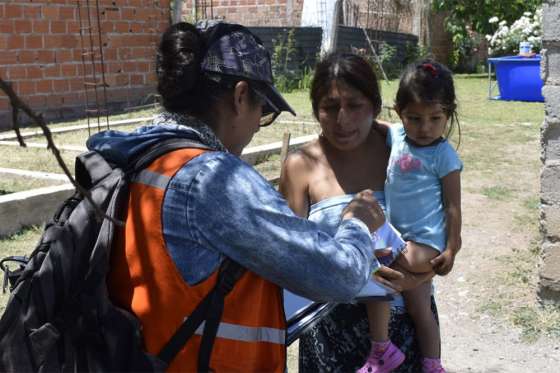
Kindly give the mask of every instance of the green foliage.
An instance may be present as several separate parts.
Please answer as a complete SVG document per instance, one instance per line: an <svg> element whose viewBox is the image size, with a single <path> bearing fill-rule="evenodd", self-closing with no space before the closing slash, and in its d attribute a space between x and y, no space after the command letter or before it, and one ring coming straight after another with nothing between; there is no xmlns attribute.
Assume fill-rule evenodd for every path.
<svg viewBox="0 0 560 373"><path fill-rule="evenodd" d="M404 66L422 59L426 58L430 56L430 52L428 48L424 46L422 46L417 43L407 42L405 46L405 53L403 63Z"/></svg>
<svg viewBox="0 0 560 373"><path fill-rule="evenodd" d="M508 188L501 186L493 186L489 187L486 187L482 188L482 194L483 194L490 199L492 199L502 201L506 201L511 199L512 195L512 190Z"/></svg>
<svg viewBox="0 0 560 373"><path fill-rule="evenodd" d="M352 48L352 52L362 56L370 63L376 74L379 79L384 79L383 71L386 74L389 80L398 78L402 70L407 64L416 60L422 55L425 55L425 49L419 47L413 43L407 43L405 49L405 56L403 61L397 61L397 46L383 42L378 45L377 58L372 54L370 49L360 48L361 49ZM383 72L380 70L382 66Z"/></svg>
<svg viewBox="0 0 560 373"><path fill-rule="evenodd" d="M292 28L283 39L273 40L273 52L271 60L273 73L275 78L275 86L282 92L289 92L295 89L299 88L304 72L297 68L296 63L297 50L295 44L295 29Z"/></svg>
<svg viewBox="0 0 560 373"><path fill-rule="evenodd" d="M291 29L282 39L277 40L273 39L273 52L271 60L275 86L282 92L291 92L294 90L308 90L311 85L311 81L313 77L313 70L305 62L297 61L297 54L298 50L295 43L295 29Z"/></svg>
<svg viewBox="0 0 560 373"><path fill-rule="evenodd" d="M519 46L521 42L528 42L534 52L539 52L542 46L542 38L543 34L542 23L542 8L538 8L534 13L530 12L526 12L512 24L508 26L506 20L500 21L499 17L494 17L489 20L490 23L497 24L497 28L493 35L486 35L489 45L489 53L492 55L504 55L517 54L519 51Z"/></svg>
<svg viewBox="0 0 560 373"><path fill-rule="evenodd" d="M397 51L397 47L386 43L382 43L379 48L378 57L378 61L375 60L375 58L369 58L369 60L375 70L376 74L379 78L384 78L380 68L379 63L381 64L385 73L389 79L393 79L398 77L400 73L402 67L394 61Z"/></svg>
<svg viewBox="0 0 560 373"><path fill-rule="evenodd" d="M303 70L303 71L298 82L297 90L309 90L311 87L311 83L313 76L313 70L309 67L306 66Z"/></svg>
<svg viewBox="0 0 560 373"><path fill-rule="evenodd" d="M481 35L492 34L494 31L494 27L489 21L490 18L497 17L501 20L505 20L509 24L515 21L526 11L533 12L542 4L542 0L502 0L498 1L492 0L433 0L433 10L440 12L447 12L446 25L447 30L451 33L454 50L450 63L451 67L455 69L473 54L474 50L479 44L480 39L473 40L476 34Z"/></svg>

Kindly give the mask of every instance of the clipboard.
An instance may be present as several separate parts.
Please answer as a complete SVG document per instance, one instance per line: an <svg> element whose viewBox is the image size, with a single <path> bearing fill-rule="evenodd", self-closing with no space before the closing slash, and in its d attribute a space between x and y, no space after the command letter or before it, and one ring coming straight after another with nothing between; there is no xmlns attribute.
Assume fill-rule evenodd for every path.
<svg viewBox="0 0 560 373"><path fill-rule="evenodd" d="M333 302L329 303L322 303L314 302L284 289L284 309L287 322L286 345L289 346L303 334L315 325L331 311L335 308L338 303ZM395 259L406 246L405 241L401 238L400 234L390 223L386 222L371 235L375 250L391 247L391 255L381 258L380 262L387 265ZM369 300L379 300L390 301L394 299L395 291L371 279L360 291L355 298L355 302L361 302Z"/></svg>

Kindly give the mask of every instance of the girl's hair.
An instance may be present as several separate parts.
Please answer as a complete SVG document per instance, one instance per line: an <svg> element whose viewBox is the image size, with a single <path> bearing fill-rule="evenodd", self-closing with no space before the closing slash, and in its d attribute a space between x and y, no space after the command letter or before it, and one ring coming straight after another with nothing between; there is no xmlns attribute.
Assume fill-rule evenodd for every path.
<svg viewBox="0 0 560 373"><path fill-rule="evenodd" d="M451 72L446 66L431 59L426 59L419 62L408 65L402 75L400 81L396 97L395 108L397 112L402 112L410 103L431 103L440 104L450 121L445 137L449 138L453 132L456 122L459 133L459 143L461 131L457 113L457 105L453 77Z"/></svg>
<svg viewBox="0 0 560 373"><path fill-rule="evenodd" d="M224 98L232 95L233 89L236 83L242 80L249 81L238 77L222 75L217 80L209 78L201 69L201 63L206 53L207 48L205 35L190 24L185 22L180 22L169 27L164 33L158 48L156 59L156 71L158 80L157 89L161 97L163 106L168 112L182 113L209 120L210 124L214 123L216 110L212 110L217 106L222 103ZM249 90L252 103L257 103L258 99L253 90Z"/></svg>
<svg viewBox="0 0 560 373"><path fill-rule="evenodd" d="M381 109L381 96L377 78L370 64L363 58L357 55L348 53L331 53L326 56L316 65L314 75L311 84L310 96L314 115L318 121L318 109L320 100L329 92L333 81L341 81L359 91L370 100L373 105L375 117L378 115Z"/></svg>

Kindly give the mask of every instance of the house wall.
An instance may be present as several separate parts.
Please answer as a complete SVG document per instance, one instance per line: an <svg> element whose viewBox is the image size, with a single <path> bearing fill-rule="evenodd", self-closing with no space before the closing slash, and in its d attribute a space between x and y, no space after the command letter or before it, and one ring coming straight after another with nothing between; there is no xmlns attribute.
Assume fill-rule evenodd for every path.
<svg viewBox="0 0 560 373"><path fill-rule="evenodd" d="M544 300L553 300L560 304L560 148L560 11L560 0L548 0L543 3L543 29L544 33L541 66L541 74L544 82L543 93L545 100L545 118L541 130L541 158L543 163L541 175L541 211L542 253L542 264L540 270L540 279L539 296Z"/></svg>
<svg viewBox="0 0 560 373"><path fill-rule="evenodd" d="M207 18L221 19L233 23L240 23L246 26L271 26L275 27L290 26L300 26L301 14L303 6L303 0L213 0L210 7L210 1L204 0L184 0L182 11L183 19L187 21L192 21Z"/></svg>
<svg viewBox="0 0 560 373"><path fill-rule="evenodd" d="M76 0L17 0L0 3L0 78L10 82L21 99L37 112L42 112L47 119L59 119L83 115L85 102L79 17L86 19L85 1L81 1L82 5L80 15L77 10ZM154 91L154 74L155 44L162 32L169 24L169 0L99 0L101 28L108 100L112 107L132 105L140 101ZM0 129L11 128L11 107L5 94L0 91ZM86 77L92 74L91 64L86 64ZM95 9L91 8L91 15L96 29ZM98 63L97 78L102 74ZM89 38L85 38L85 45L89 48ZM98 45L96 32L94 46ZM93 7L97 2L90 1ZM100 95L103 89L97 88ZM90 101L95 98L90 94Z"/></svg>

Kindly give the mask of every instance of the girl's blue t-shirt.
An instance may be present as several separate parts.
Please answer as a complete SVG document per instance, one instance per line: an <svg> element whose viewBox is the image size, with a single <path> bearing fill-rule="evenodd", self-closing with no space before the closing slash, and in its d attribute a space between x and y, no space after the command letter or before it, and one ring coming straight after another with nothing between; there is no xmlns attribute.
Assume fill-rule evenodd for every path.
<svg viewBox="0 0 560 373"><path fill-rule="evenodd" d="M433 145L419 147L411 144L407 141L404 129L402 125L391 128L387 137L387 142L391 150L385 187L386 209L391 223L402 233L405 240L413 241L430 246L441 252L446 248L447 234L441 179L453 171L462 170L463 164L454 148L445 139Z"/></svg>

